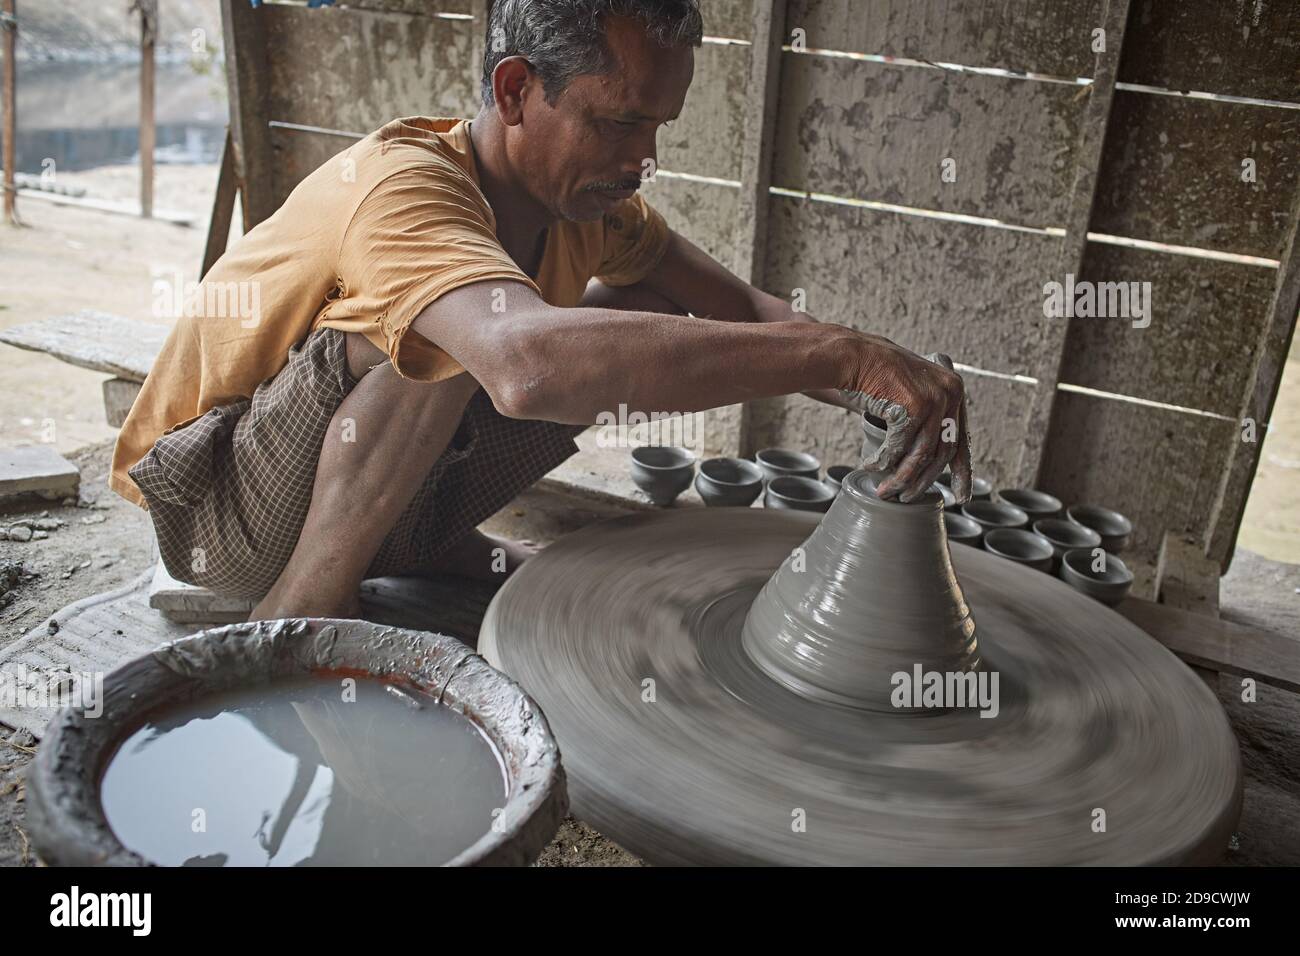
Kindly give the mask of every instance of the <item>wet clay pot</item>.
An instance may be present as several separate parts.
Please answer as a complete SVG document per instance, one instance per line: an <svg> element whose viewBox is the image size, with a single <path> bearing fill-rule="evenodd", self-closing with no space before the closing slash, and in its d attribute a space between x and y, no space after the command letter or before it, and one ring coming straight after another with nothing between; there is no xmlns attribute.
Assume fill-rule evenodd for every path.
<svg viewBox="0 0 1300 956"><path fill-rule="evenodd" d="M824 482L827 486L832 488L838 493L844 479L855 469L851 466L843 465L835 465L827 467Z"/></svg>
<svg viewBox="0 0 1300 956"><path fill-rule="evenodd" d="M1084 504L1071 506L1066 512L1067 518L1076 523L1094 530L1101 536L1103 549L1113 554L1118 553L1127 548L1131 540L1133 526L1129 518L1118 512L1104 507Z"/></svg>
<svg viewBox="0 0 1300 956"><path fill-rule="evenodd" d="M930 493L909 505L877 498L873 476L861 469L849 475L829 512L803 546L792 553L762 589L746 616L742 639L745 652L764 673L795 692L817 701L895 713L905 710L891 704L891 675L920 665L924 671L957 672L979 668L975 623L953 572L945 532L941 497Z"/></svg>
<svg viewBox="0 0 1300 956"><path fill-rule="evenodd" d="M1061 559L1067 551L1077 549L1091 549L1101 546L1101 536L1093 529L1062 518L1048 518L1033 522L1033 530L1048 541L1053 547L1053 556L1052 571L1059 570Z"/></svg>
<svg viewBox="0 0 1300 956"><path fill-rule="evenodd" d="M944 511L944 523L949 543L959 543L979 547L984 534L984 528L976 521L956 512L949 510Z"/></svg>
<svg viewBox="0 0 1300 956"><path fill-rule="evenodd" d="M1099 569L1095 568L1098 558L1091 549L1080 549L1066 552L1062 559L1058 576L1075 589L1109 606L1117 605L1128 595L1134 580L1133 574L1121 560L1113 554L1105 553Z"/></svg>
<svg viewBox="0 0 1300 956"><path fill-rule="evenodd" d="M445 865L525 865L532 862L552 838L568 810L566 782L556 742L540 709L515 682L487 664L482 657L455 638L348 620L294 619L230 625L182 638L124 664L103 678L103 712L94 718L75 706L63 709L48 723L39 752L28 774L27 801L31 839L42 859L50 865L97 866L144 866L152 863L123 846L107 824L100 798L101 778L118 745L146 721L148 712L226 690L309 676L370 677L423 693L475 723L499 753L507 775L506 798L496 824Z"/></svg>
<svg viewBox="0 0 1300 956"><path fill-rule="evenodd" d="M1019 508L1004 503L987 500L972 500L961 507L962 514L977 522L987 531L999 528L1023 529L1029 525L1029 516Z"/></svg>

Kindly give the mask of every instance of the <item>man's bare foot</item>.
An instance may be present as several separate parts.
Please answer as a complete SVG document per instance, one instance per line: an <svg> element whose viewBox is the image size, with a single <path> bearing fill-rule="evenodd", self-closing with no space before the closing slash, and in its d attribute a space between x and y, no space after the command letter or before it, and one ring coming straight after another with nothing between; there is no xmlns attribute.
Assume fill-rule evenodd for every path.
<svg viewBox="0 0 1300 956"><path fill-rule="evenodd" d="M475 579L500 582L510 575L529 558L542 548L532 541L516 541L473 529L434 562L429 571L435 573L450 573Z"/></svg>

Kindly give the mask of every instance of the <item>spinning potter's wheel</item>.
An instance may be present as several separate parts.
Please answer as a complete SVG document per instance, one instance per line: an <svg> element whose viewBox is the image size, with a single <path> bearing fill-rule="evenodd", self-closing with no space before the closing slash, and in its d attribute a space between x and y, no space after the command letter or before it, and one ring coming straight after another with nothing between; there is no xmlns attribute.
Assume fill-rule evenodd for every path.
<svg viewBox="0 0 1300 956"><path fill-rule="evenodd" d="M1191 864L1211 862L1223 853L1240 809L1240 769L1237 744L1217 699L1191 671L1134 624L1050 577L968 547L954 547L949 561L938 497L908 506L875 499L865 472L854 472L827 516L728 508L635 515L595 525L563 539L526 563L497 594L485 619L479 649L539 701L559 742L575 815L655 864ZM996 707L928 705L920 696L894 699L899 672L982 675L986 690L997 676Z"/></svg>

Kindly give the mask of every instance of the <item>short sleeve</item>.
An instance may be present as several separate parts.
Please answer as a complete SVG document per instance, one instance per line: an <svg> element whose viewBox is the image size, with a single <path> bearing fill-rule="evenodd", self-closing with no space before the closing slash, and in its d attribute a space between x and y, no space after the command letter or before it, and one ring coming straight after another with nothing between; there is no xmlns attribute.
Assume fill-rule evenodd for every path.
<svg viewBox="0 0 1300 956"><path fill-rule="evenodd" d="M536 289L535 283L514 263L496 238L492 212L473 181L458 169L429 164L404 168L380 181L359 204L344 234L339 253L339 288L336 299L327 305L320 325L365 333L377 344L384 345L395 369L406 378L437 382L463 371L463 367L435 344L409 329L412 322L427 305L457 287L492 279L521 281Z"/></svg>
<svg viewBox="0 0 1300 956"><path fill-rule="evenodd" d="M604 236L602 260L595 276L604 284L612 286L625 286L641 281L660 262L668 243L668 229L664 218L638 193L622 203L604 217Z"/></svg>

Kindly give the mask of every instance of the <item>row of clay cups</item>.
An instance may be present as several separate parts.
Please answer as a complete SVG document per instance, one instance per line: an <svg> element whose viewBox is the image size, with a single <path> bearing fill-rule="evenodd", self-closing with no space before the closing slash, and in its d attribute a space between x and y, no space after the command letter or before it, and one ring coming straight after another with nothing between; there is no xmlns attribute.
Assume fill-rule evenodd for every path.
<svg viewBox="0 0 1300 956"><path fill-rule="evenodd" d="M1055 574L1075 589L1108 605L1116 604L1126 596L1133 582L1133 574L1118 556L1103 549L1101 536L1094 529L1066 520L1054 518L1040 519L1034 522L1032 531L1021 527L983 527L973 518L954 512L945 512L944 519L949 541L979 547L998 557L1041 571Z"/></svg>

